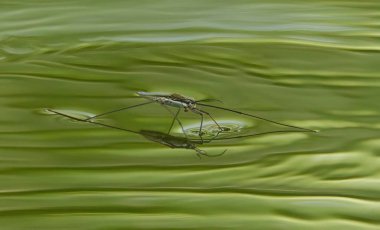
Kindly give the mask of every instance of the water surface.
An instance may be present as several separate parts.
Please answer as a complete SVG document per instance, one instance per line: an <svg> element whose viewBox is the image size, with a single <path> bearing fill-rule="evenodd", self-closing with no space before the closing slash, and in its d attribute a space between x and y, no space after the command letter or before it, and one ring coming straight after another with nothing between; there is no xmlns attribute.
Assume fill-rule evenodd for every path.
<svg viewBox="0 0 380 230"><path fill-rule="evenodd" d="M276 1L156 1L32 1L1 1L0 6L0 175L0 223L3 229L377 229L380 223L379 148L379 126L380 58L378 33L380 4L376 1ZM198 99L213 98L223 101L221 105L289 124L320 130L320 133L282 133L247 138L215 141L198 147L214 154L229 149L222 157L199 159L193 150L166 147L136 134L68 120L44 112L48 108L87 116L144 101L136 96L135 91L178 93ZM170 114L159 105L149 105L132 110L113 114L98 120L105 123L134 130L151 130L166 132L171 122ZM238 126L239 133L284 129L278 126L224 111L206 109L219 121ZM181 120L190 131L199 124L199 116L182 112ZM177 124L171 134L181 136L181 129ZM213 123L207 118L206 126Z"/></svg>

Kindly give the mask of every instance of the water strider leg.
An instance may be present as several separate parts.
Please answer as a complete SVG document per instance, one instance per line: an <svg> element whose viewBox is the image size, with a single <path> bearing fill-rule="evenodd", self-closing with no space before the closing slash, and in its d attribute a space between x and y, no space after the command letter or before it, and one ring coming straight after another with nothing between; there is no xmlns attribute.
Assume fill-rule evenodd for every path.
<svg viewBox="0 0 380 230"><path fill-rule="evenodd" d="M217 122L210 114L210 113L207 112L203 110L198 109L200 112L205 114L209 116L218 127L220 131L224 131L224 130Z"/></svg>
<svg viewBox="0 0 380 230"><path fill-rule="evenodd" d="M180 126L185 137L186 138L188 139L188 137L186 133L182 124L182 123L174 113L166 106L162 104L159 105L161 105L170 113L171 113L175 120L177 121Z"/></svg>
<svg viewBox="0 0 380 230"><path fill-rule="evenodd" d="M86 121L102 116L113 113L118 112L120 111L129 109L152 103L154 102L150 101L148 102L147 102L139 104L126 107L121 108L114 110L106 112L90 117L84 120L86 120Z"/></svg>
<svg viewBox="0 0 380 230"><path fill-rule="evenodd" d="M67 114L62 113L51 109L46 109L50 112L54 113L54 114L69 118L78 121L93 124L109 128L125 131L141 135L141 133L136 131L131 130L118 127L105 124L85 119L82 119L71 116Z"/></svg>
<svg viewBox="0 0 380 230"><path fill-rule="evenodd" d="M283 126L288 127L294 128L307 131L310 132L318 132L317 130L313 130L296 126L286 124L272 120L268 119L255 115L246 113L231 109L218 106L210 105L209 104L197 103L199 105L214 108L222 110L229 111L234 113L243 115L259 119L269 122L279 125Z"/></svg>
<svg viewBox="0 0 380 230"><path fill-rule="evenodd" d="M177 112L173 118L172 122L169 129L167 134L169 135L172 128L174 124L174 123L176 120L180 112L180 107L177 111Z"/></svg>
<svg viewBox="0 0 380 230"><path fill-rule="evenodd" d="M202 134L203 123L204 117L202 113L199 113L199 114L201 117L201 121L199 129L199 136L201 140L201 144L203 144L203 136L202 138L203 132Z"/></svg>

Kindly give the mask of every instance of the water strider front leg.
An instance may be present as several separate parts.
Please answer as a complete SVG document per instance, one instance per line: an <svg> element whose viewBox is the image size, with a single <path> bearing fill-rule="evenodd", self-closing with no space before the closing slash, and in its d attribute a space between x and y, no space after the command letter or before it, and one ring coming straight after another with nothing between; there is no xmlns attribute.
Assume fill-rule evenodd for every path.
<svg viewBox="0 0 380 230"><path fill-rule="evenodd" d="M86 119L85 120L85 121L89 121L95 118L117 112L124 110L125 110L141 106L153 103L154 102L150 101L148 102L142 103L130 106L124 107L117 109L109 111L93 116Z"/></svg>

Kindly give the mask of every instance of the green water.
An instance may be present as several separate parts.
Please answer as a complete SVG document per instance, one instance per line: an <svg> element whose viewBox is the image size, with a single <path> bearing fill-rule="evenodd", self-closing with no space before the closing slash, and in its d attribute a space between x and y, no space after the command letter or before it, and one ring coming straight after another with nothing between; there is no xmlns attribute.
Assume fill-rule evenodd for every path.
<svg viewBox="0 0 380 230"><path fill-rule="evenodd" d="M75 1L18 0L0 2L0 229L292 229L379 229L380 219L380 120L380 54L379 37L380 1L281 1L277 0L231 1L97 1ZM172 149L133 133L77 122L47 113L46 108L77 114L89 115L143 102L134 92L142 90L152 92L175 92L198 99L215 98L224 102L211 104L232 108L282 122L321 131L317 133L283 133L237 139L214 141L197 146L212 155L228 150L222 157L199 159L193 150L177 148ZM98 119L104 123L133 130L150 130L166 132L171 122L170 114L160 106L152 104ZM237 128L233 135L261 130L274 131L283 127L220 110L205 108L222 124ZM199 116L182 112L180 118L189 134L200 122ZM171 135L182 136L181 127L176 124ZM213 126L211 119L205 119L205 128Z"/></svg>

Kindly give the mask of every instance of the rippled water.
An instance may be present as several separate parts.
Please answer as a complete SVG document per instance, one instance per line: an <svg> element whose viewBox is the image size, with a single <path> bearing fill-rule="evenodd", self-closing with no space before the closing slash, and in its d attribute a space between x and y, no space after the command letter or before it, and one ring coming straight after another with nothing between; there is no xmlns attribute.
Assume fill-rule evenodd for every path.
<svg viewBox="0 0 380 230"><path fill-rule="evenodd" d="M379 128L380 70L379 35L380 3L376 1L265 1L116 1L47 1L43 0L17 1L0 2L0 182L0 229L378 229L380 221L379 151L380 147ZM83 118L117 108L144 102L135 91L178 93L197 99L214 98L224 102L210 104L232 108L281 122L321 131L317 133L277 133L251 137L216 140L202 144L196 143L198 148L210 154L227 153L218 157L199 159L193 149L170 148L148 138L145 130L166 133L171 123L171 114L156 103L99 118L99 122L141 133L128 132L72 120L46 112L47 108L79 116ZM232 129L220 137L288 129L277 125L225 111L205 107L220 123ZM181 113L180 118L188 135L196 140L200 118L197 114ZM215 132L215 124L207 117L204 132L211 138ZM171 134L183 139L181 128L176 124Z"/></svg>

